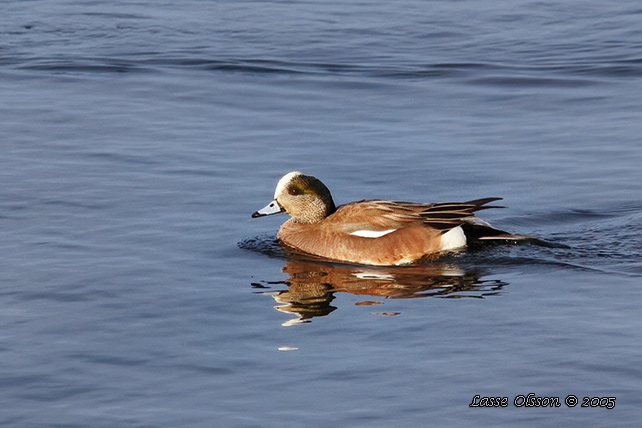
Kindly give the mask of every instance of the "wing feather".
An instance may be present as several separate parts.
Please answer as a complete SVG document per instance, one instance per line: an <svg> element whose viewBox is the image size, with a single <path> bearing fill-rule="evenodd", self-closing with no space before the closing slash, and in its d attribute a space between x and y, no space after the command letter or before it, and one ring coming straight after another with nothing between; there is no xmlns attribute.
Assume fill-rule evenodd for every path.
<svg viewBox="0 0 642 428"><path fill-rule="evenodd" d="M364 200L347 204L339 207L337 213L341 213L336 220L341 222L341 228L349 233L358 230L367 230L380 231L420 225L431 227L444 232L461 225L474 215L476 211L492 208L505 208L500 206L486 205L502 198L484 198L465 202L451 202L426 204L383 200Z"/></svg>

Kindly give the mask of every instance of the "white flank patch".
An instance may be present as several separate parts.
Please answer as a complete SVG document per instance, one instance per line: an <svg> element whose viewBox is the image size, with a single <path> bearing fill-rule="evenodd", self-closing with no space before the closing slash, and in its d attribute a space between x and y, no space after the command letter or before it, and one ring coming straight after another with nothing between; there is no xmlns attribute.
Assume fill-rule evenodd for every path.
<svg viewBox="0 0 642 428"><path fill-rule="evenodd" d="M389 230L380 231L366 230L358 230L350 233L350 235L368 238L378 238L384 236L397 230L398 229L391 229Z"/></svg>
<svg viewBox="0 0 642 428"><path fill-rule="evenodd" d="M441 241L440 250L448 250L458 248L465 247L467 242L466 237L461 227L457 227L452 229L446 233L441 236Z"/></svg>

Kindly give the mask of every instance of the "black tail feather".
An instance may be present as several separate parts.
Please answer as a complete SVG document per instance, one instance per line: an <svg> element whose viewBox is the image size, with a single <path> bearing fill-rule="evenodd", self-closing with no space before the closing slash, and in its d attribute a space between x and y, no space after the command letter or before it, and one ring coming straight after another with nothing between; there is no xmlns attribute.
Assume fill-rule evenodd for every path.
<svg viewBox="0 0 642 428"><path fill-rule="evenodd" d="M470 222L466 222L461 226L468 240L469 244L480 244L492 242L508 242L527 241L535 239L534 237L526 235L516 235L493 227L489 225Z"/></svg>

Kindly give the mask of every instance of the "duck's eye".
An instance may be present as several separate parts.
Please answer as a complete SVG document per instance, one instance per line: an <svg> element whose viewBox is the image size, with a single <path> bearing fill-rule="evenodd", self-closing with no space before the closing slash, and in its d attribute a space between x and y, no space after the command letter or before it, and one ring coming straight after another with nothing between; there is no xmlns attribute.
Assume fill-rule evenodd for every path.
<svg viewBox="0 0 642 428"><path fill-rule="evenodd" d="M299 195L303 193L301 189L297 187L289 187L288 189L288 193L291 195Z"/></svg>

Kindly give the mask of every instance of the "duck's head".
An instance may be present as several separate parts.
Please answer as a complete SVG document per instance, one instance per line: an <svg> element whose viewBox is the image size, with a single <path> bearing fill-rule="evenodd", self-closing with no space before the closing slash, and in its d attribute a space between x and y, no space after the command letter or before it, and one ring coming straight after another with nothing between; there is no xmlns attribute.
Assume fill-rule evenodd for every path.
<svg viewBox="0 0 642 428"><path fill-rule="evenodd" d="M293 171L283 176L279 181L277 185L273 201L265 207L252 214L253 218L284 212L290 215L294 221L301 223L315 223L321 221L336 210L334 203L329 190L322 182L313 176L305 175L298 171Z"/></svg>

